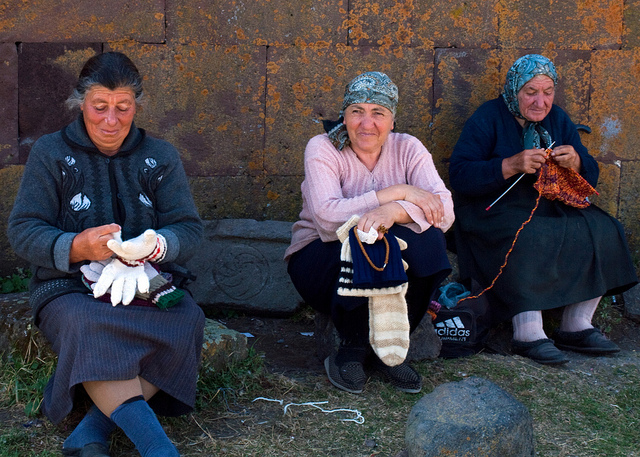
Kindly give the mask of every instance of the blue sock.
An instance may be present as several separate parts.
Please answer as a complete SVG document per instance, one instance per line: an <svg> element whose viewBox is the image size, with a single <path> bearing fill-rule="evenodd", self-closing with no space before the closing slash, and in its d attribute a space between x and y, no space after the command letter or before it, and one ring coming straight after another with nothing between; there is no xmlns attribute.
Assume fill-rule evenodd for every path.
<svg viewBox="0 0 640 457"><path fill-rule="evenodd" d="M93 404L85 416L69 436L63 443L63 448L67 449L74 448L81 448L90 443L100 443L109 446L109 436L115 430L116 425Z"/></svg>
<svg viewBox="0 0 640 457"><path fill-rule="evenodd" d="M111 420L124 431L127 436L134 444L142 457L177 457L179 454L176 448L166 435L154 412L142 396L137 396L126 401L115 409L111 415Z"/></svg>

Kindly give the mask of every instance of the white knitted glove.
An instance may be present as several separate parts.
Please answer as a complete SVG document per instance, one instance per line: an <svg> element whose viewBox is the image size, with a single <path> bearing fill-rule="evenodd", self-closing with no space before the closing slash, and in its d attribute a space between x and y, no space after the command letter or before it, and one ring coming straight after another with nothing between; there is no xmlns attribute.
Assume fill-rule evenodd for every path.
<svg viewBox="0 0 640 457"><path fill-rule="evenodd" d="M98 280L95 285L94 289L94 297L98 298L106 293L111 288L110 292L112 305L115 306L120 303L124 305L130 304L134 297L137 290L143 293L149 293L149 279L145 271L144 265L134 266L129 266L115 258L103 269Z"/></svg>
<svg viewBox="0 0 640 457"><path fill-rule="evenodd" d="M162 235L158 234L152 229L147 229L144 233L134 238L123 242L121 239L121 232L117 232L114 236L114 239L108 241L107 246L117 255L122 259L131 262L135 262L136 265L141 265L145 260L157 262L161 261L166 253L166 240Z"/></svg>

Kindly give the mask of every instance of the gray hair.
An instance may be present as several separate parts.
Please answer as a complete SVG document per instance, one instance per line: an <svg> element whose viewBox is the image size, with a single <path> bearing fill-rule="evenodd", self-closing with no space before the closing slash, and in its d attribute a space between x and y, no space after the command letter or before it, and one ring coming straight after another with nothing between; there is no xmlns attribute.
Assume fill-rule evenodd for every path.
<svg viewBox="0 0 640 457"><path fill-rule="evenodd" d="M130 88L134 93L136 105L140 105L143 95L142 79L134 63L124 54L117 52L107 52L93 57L88 60L81 71L75 88L65 103L69 109L76 109L81 107L85 100L87 93L93 88L97 86L101 86L111 90L122 88Z"/></svg>

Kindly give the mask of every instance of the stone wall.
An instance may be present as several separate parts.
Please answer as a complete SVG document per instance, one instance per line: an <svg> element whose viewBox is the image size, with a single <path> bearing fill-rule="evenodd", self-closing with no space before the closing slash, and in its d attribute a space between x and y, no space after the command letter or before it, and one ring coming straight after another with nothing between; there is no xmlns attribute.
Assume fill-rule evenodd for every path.
<svg viewBox="0 0 640 457"><path fill-rule="evenodd" d="M21 172L32 143L41 135L58 129L74 117L62 106L85 59L98 52L115 49L129 54L144 75L147 103L136 122L152 134L169 140L180 150L203 219L229 218L294 221L299 211L304 147L310 136L322 132L321 119L337 117L345 83L364 70L380 70L388 73L401 89L397 129L415 135L426 144L446 180L447 161L465 119L484 101L499 94L508 67L520 54L539 52L553 59L561 73L557 101L579 123L589 125L593 131L582 138L601 165L598 204L623 221L636 258L640 249L640 202L636 197L640 179L640 133L637 109L640 104L640 0L438 0L140 0L100 2L85 0L23 0L0 3L0 253L0 274L8 274L18 262L7 243L4 230Z"/></svg>

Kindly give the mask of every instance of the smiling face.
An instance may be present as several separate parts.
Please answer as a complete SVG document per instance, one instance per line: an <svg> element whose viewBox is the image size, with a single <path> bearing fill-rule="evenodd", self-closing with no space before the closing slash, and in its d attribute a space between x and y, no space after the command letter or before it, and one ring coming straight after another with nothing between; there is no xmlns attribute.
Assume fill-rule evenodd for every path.
<svg viewBox="0 0 640 457"><path fill-rule="evenodd" d="M518 103L521 115L527 120L533 122L540 122L547 116L551 109L553 104L555 92L555 86L553 80L547 76L543 75L537 75L522 86L517 95Z"/></svg>
<svg viewBox="0 0 640 457"><path fill-rule="evenodd" d="M358 154L375 154L380 153L382 147L393 127L394 123L394 117L391 111L380 105L363 103L349 105L344 112L344 119L352 149Z"/></svg>
<svg viewBox="0 0 640 457"><path fill-rule="evenodd" d="M90 139L103 154L112 155L117 153L130 130L136 111L135 97L132 88L120 88L113 90L108 89L102 86L91 87L87 93L84 102L81 107L86 128Z"/></svg>

